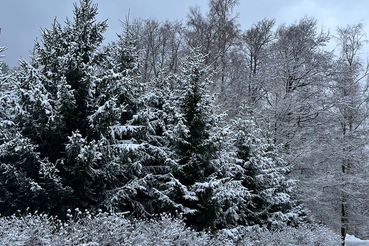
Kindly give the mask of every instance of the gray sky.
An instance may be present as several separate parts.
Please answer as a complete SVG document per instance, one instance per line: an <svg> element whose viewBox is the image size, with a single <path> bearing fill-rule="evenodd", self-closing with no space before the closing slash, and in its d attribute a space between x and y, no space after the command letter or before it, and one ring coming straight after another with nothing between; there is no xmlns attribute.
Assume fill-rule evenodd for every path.
<svg viewBox="0 0 369 246"><path fill-rule="evenodd" d="M365 0L252 0L240 0L240 4L236 7L235 12L239 13L239 20L242 30L246 30L253 24L265 18L270 19L275 18L278 26L283 23L289 24L297 21L305 16L314 17L318 20L318 25L323 26L328 29L334 34L336 26L345 26L349 24L364 23L365 30L369 35L369 1ZM22 57L28 60L29 52L33 46L35 38L40 37L40 28L50 28L55 16L61 24L67 17L72 18L73 3L80 0L0 0L0 26L2 30L0 36L0 45L9 48L3 53L5 56L4 61L11 67L16 66L18 60ZM122 29L119 20L124 20L129 11L131 18L155 18L161 21L168 20L186 20L186 15L190 6L198 5L203 12L207 11L208 0L93 0L98 4L99 10L98 20L108 19L109 28L105 34L106 41L111 41L116 39L115 33L120 33Z"/></svg>

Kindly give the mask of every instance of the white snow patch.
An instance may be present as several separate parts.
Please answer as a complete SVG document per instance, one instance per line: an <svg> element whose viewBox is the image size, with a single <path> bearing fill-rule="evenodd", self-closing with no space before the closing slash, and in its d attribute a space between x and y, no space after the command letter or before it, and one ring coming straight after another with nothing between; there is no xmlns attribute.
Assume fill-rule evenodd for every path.
<svg viewBox="0 0 369 246"><path fill-rule="evenodd" d="M369 246L369 240L361 240L352 235L346 235L346 239L345 240L346 246Z"/></svg>

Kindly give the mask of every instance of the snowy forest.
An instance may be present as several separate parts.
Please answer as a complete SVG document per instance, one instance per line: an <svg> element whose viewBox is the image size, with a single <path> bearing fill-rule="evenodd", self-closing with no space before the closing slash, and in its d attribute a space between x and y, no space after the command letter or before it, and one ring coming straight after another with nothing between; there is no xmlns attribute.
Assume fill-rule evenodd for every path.
<svg viewBox="0 0 369 246"><path fill-rule="evenodd" d="M113 42L104 44L104 33L108 26L107 21L97 21L98 7L92 0L81 0L70 8L74 17L61 22L55 19L48 28L41 29L41 39L35 41L28 60L21 59L18 67L11 69L2 61L0 75L0 245L333 245L343 245L347 234L369 240L369 169L368 164L369 66L363 53L367 40L361 23L338 28L331 33L320 26L314 18L304 17L292 24L276 25L275 19L263 19L247 29L242 29L233 10L239 0L209 0L208 10L191 7L185 20L160 22L155 19L125 19L122 23L122 31ZM335 50L328 50L327 45L333 41Z"/></svg>

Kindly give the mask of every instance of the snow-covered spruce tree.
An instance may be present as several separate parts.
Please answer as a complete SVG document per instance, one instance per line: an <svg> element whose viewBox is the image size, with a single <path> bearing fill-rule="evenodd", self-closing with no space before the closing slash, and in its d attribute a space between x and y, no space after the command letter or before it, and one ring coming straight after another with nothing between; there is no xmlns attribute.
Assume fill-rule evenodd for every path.
<svg viewBox="0 0 369 246"><path fill-rule="evenodd" d="M157 212L181 210L170 198L171 188L176 182L167 166L168 161L164 138L167 110L164 101L163 92L144 95L143 88L151 84L140 84L137 75L137 55L134 45L134 40L128 29L117 41L110 44L99 54L99 50L106 24L95 22L96 6L89 1L80 1L80 7L75 6L74 15L74 22L67 21L64 29L55 21L51 29L43 31L43 44L36 44L31 63L22 62L22 68L18 74L19 93L22 100L18 121L23 133L35 144L42 157L46 158L58 168L63 183L73 189L73 197L69 197L66 206L84 208L103 207L116 211L130 211L133 216L150 216Z"/></svg>
<svg viewBox="0 0 369 246"><path fill-rule="evenodd" d="M177 165L176 160L171 159L170 139L173 137L170 131L173 127L176 110L171 89L169 76L159 76L160 78L144 82L135 75L138 67L137 60L137 53L135 49L136 41L130 25L126 23L123 35L120 35L118 41L113 43L106 48L108 58L105 63L105 70L111 70L116 75L134 72L129 77L120 76L118 88L122 90L123 102L125 106L121 120L108 128L109 133L106 137L112 159L110 166L118 167L115 174L119 173L113 183L107 187L107 196L104 204L108 209L116 211L129 211L134 217L151 217L163 212L168 212L172 214L183 211L183 206L175 201L176 190L183 185L172 175L173 168Z"/></svg>
<svg viewBox="0 0 369 246"><path fill-rule="evenodd" d="M277 229L287 225L297 225L302 218L303 212L294 193L294 182L286 177L290 167L278 153L278 148L271 140L265 139L251 117L241 116L233 121L235 147L238 161L237 162L243 170L242 175L242 183L249 191L249 200L243 206L244 211L240 215L243 219L243 223L250 226L255 225L266 226L270 229Z"/></svg>
<svg viewBox="0 0 369 246"><path fill-rule="evenodd" d="M6 77L0 70L0 214L5 215L9 215L14 213L18 210L26 211L27 207L33 210L38 209L53 211L61 209L63 199L69 191L62 186L58 172L53 164L49 162L46 158L42 158L37 151L37 146L30 141L31 140L21 134L15 123L16 113L19 108L18 99L13 86L12 77L9 73ZM5 48L0 48L1 52Z"/></svg>
<svg viewBox="0 0 369 246"><path fill-rule="evenodd" d="M0 135L1 143L6 140L7 137L9 136L10 132L9 132L13 125L13 123L11 120L11 115L15 115L10 112L9 111L10 107L8 107L9 103L9 99L11 99L12 98L8 96L10 93L8 76L5 75L2 68L3 68L3 62L4 61L0 60ZM0 47L0 54L4 51L6 50L6 47ZM0 55L0 59L3 58L3 57L4 56Z"/></svg>
<svg viewBox="0 0 369 246"><path fill-rule="evenodd" d="M21 61L21 66L16 78L18 86L16 90L20 99L20 108L16 122L20 127L21 133L35 145L35 150L40 153L40 158L47 160L57 168L64 184L73 189L73 197L69 197L65 205L72 207L94 207L103 200L105 183L105 160L102 156L103 146L103 141L100 137L101 125L105 126L120 118L122 107L118 102L114 93L108 98L104 98L98 90L98 86L106 81L110 83L115 83L113 76L110 72L103 73L100 69L104 56L99 51L107 25L105 21L101 22L96 22L97 8L90 0L81 0L79 6L74 6L74 19L66 21L64 28L55 20L51 28L42 30L42 42L36 42L30 62ZM96 126L97 116L102 111L110 117L100 117L99 126ZM41 172L34 166L35 172Z"/></svg>
<svg viewBox="0 0 369 246"><path fill-rule="evenodd" d="M166 154L164 137L165 127L165 113L162 105L166 102L166 96L155 83L149 82L141 84L137 73L138 65L134 39L128 23L125 27L124 34L119 36L117 41L106 47L107 59L104 65L106 71L110 71L118 80L113 84L120 93L117 99L125 107L120 119L106 128L108 132L105 138L108 148L108 155L111 160L110 167L115 167L116 178L107 188L107 196L103 204L109 209L116 211L130 211L135 217L149 217L156 213L167 211L166 207L171 201L161 189L165 189L165 182L170 180L169 176L170 170L166 165ZM106 90L106 85L100 88ZM108 92L106 96L113 95Z"/></svg>
<svg viewBox="0 0 369 246"><path fill-rule="evenodd" d="M139 109L127 123L122 128L122 135L115 139L115 146L124 154L120 156L121 166L124 167L124 181L121 186L111 191L111 198L107 201L112 208L130 211L135 217L151 217L163 212L168 212L174 214L183 210L181 204L176 203L174 198L176 187L181 187L179 181L174 178L172 174L173 166L176 166L176 162L170 158L170 142L168 136L168 127L173 124L173 108L169 100L171 93L167 86L167 79L147 82L143 87L146 91L140 99L140 105Z"/></svg>
<svg viewBox="0 0 369 246"><path fill-rule="evenodd" d="M182 73L177 76L178 86L177 94L178 112L176 112L176 123L171 131L173 135L173 155L172 159L178 162L173 171L174 175L182 186L177 190L176 201L181 204L187 209L184 212L187 224L199 229L208 228L214 228L217 217L218 204L215 200L215 188L212 182L216 177L216 164L221 143L217 132L219 117L215 114L212 99L209 93L209 88L211 81L209 74L204 64L204 57L198 50L194 49L183 66Z"/></svg>

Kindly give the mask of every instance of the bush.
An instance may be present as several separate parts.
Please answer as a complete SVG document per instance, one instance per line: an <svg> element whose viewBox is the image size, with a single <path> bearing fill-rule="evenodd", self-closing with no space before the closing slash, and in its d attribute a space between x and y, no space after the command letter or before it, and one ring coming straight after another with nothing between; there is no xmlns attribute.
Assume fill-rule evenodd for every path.
<svg viewBox="0 0 369 246"><path fill-rule="evenodd" d="M196 246L215 245L219 243L222 245L233 245L229 239L221 239L209 233L203 232L197 232L188 228L181 218L173 218L168 215L161 215L157 220L130 220L125 218L124 214L99 213L95 215L91 215L88 211L82 212L77 210L73 217L69 212L70 220L64 223L54 217L51 217L44 214L29 214L25 216L13 216L0 218L0 245L25 245L29 246L52 245L72 245L87 246L120 245L124 246L141 245L169 245Z"/></svg>
<svg viewBox="0 0 369 246"><path fill-rule="evenodd" d="M324 226L320 226L307 224L301 224L298 228L292 227L285 227L280 230L271 231L258 226L252 227L240 227L229 230L223 230L221 233L231 239L232 239L235 245L250 246L278 246L282 245L291 246L315 246L319 245L330 246L336 246L341 244L339 235L335 234L330 230Z"/></svg>
<svg viewBox="0 0 369 246"><path fill-rule="evenodd" d="M197 232L188 228L182 218L174 218L166 214L160 215L157 219L145 220L131 220L126 218L124 214L114 213L100 213L92 215L88 211L82 212L77 209L74 213L68 210L69 221L63 222L54 217L38 213L5 217L0 218L0 245L9 246L18 245L33 246L60 245L97 246L120 245L124 246L159 245L203 246L207 245L268 246L280 245L297 246L308 246L316 245L333 246L340 245L340 238L325 227L321 226L302 225L298 228L287 227L278 231L271 231L258 227L238 227L233 229L221 230L216 233L204 232Z"/></svg>

